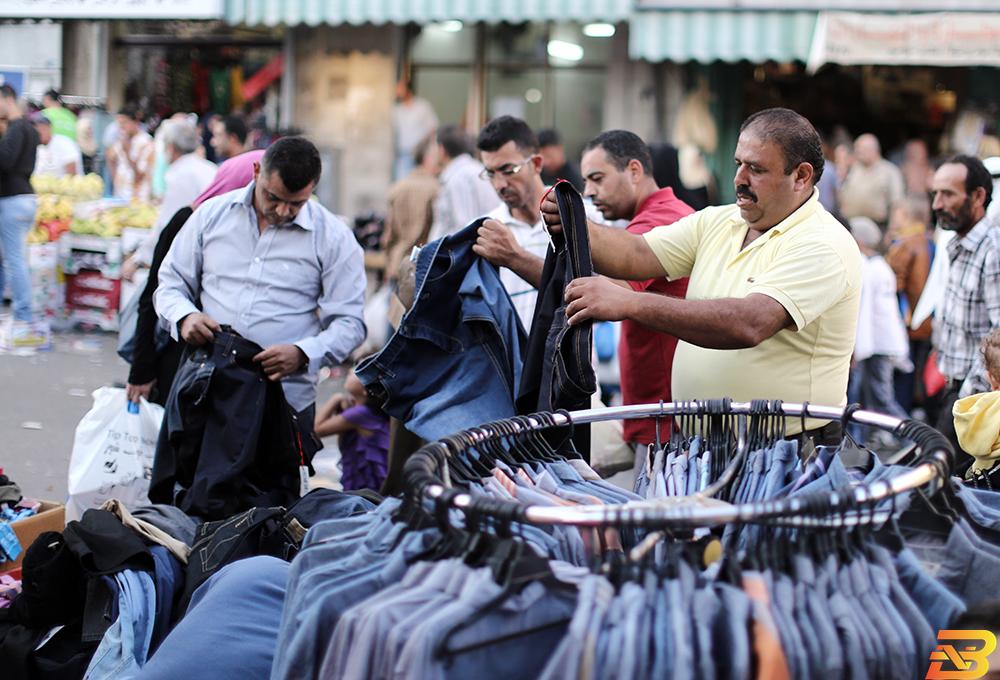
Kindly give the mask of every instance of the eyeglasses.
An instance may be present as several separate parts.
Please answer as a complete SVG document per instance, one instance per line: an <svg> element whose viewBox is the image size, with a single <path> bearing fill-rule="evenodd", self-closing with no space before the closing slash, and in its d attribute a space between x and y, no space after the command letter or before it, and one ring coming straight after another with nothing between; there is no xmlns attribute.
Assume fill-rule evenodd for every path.
<svg viewBox="0 0 1000 680"><path fill-rule="evenodd" d="M510 177L520 172L522 168L529 164L532 159L528 158L517 164L507 164L495 170L491 169L485 168L479 173L479 177L485 180L492 181L498 175L505 177Z"/></svg>

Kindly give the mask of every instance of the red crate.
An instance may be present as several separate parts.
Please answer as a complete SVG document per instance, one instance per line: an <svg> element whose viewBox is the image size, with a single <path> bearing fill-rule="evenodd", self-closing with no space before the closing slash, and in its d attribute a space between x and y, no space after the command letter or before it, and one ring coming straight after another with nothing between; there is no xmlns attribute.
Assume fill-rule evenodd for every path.
<svg viewBox="0 0 1000 680"><path fill-rule="evenodd" d="M66 276L66 301L68 305L75 307L82 307L110 311L118 310L120 302L121 290L121 280L109 278L96 271L84 270L77 274Z"/></svg>

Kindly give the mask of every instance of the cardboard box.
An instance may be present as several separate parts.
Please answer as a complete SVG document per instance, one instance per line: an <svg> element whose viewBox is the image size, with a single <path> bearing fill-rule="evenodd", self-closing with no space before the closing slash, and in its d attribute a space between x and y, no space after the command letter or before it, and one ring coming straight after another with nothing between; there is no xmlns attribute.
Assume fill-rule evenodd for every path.
<svg viewBox="0 0 1000 680"><path fill-rule="evenodd" d="M65 505L49 501L41 501L41 506L38 514L12 523L11 526L20 543L22 550L17 559L13 561L0 562L0 573L20 567L26 551L40 534L49 531L62 532L65 527Z"/></svg>
<svg viewBox="0 0 1000 680"><path fill-rule="evenodd" d="M82 270L78 273L66 275L66 303L74 308L83 308L87 307L99 310L118 311L121 294L122 280L115 278L108 278L98 271Z"/></svg>

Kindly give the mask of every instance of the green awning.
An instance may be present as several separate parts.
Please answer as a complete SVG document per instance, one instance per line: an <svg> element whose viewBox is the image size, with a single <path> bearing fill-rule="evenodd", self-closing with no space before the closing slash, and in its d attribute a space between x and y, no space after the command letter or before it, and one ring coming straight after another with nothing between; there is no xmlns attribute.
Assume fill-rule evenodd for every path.
<svg viewBox="0 0 1000 680"><path fill-rule="evenodd" d="M777 62L806 61L809 55L817 17L817 12L799 11L662 11L651 10L634 12L630 18L629 53L631 58L657 62L661 61L709 63L715 61L735 62L743 60L758 62L772 60Z"/></svg>
<svg viewBox="0 0 1000 680"><path fill-rule="evenodd" d="M225 0L225 19L228 24L255 26L297 25L384 24L428 23L449 20L519 23L529 21L564 20L613 22L627 20L632 8L632 0Z"/></svg>

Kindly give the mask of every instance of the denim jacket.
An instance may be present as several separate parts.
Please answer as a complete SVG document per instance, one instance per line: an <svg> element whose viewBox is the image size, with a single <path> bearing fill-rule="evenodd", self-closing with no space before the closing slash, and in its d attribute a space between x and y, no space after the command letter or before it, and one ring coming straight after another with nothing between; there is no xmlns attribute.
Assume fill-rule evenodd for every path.
<svg viewBox="0 0 1000 680"><path fill-rule="evenodd" d="M384 400L383 410L403 422L408 430L427 440L434 440L483 423L515 415L514 398L521 379L522 357L527 338L510 298L501 283L496 267L472 252L482 218L458 232L431 243L420 250L415 269L416 291L413 304L403 317L397 330L380 352L362 361L356 368L357 376L375 398Z"/></svg>

